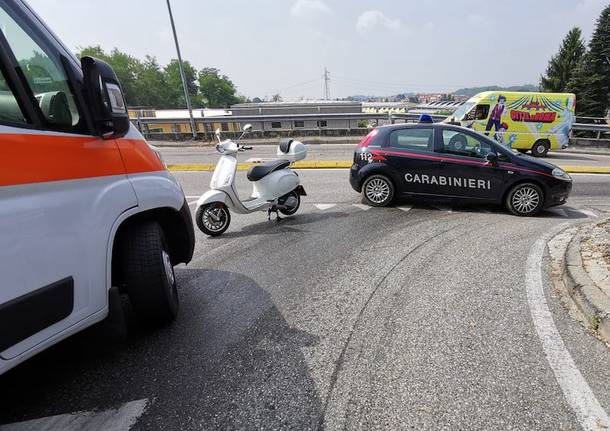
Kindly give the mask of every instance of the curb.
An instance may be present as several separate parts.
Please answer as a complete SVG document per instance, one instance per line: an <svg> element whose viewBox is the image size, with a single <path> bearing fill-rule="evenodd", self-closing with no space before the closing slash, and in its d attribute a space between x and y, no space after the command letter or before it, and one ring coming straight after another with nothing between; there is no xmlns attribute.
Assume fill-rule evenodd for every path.
<svg viewBox="0 0 610 431"><path fill-rule="evenodd" d="M594 283L583 268L583 264L580 252L584 230L591 226L591 224L587 224L580 228L570 241L565 252L565 268L563 276L563 280L571 297L588 321L591 328L599 334L606 342L610 342L610 299L604 295Z"/></svg>
<svg viewBox="0 0 610 431"><path fill-rule="evenodd" d="M293 163L291 167L295 169L347 169L351 167L354 162L345 160L344 161L321 160L317 161L303 161ZM583 166L571 165L558 165L568 173L606 174L610 174L610 167ZM217 163L205 163L203 164L170 164L167 166L170 171L213 171ZM253 166L257 165L257 163L239 163L237 169L240 170L246 170Z"/></svg>

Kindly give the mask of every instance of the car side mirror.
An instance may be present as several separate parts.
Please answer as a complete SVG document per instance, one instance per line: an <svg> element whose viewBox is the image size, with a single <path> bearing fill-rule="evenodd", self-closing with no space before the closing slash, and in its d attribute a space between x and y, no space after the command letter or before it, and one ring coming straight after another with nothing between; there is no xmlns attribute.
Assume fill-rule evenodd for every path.
<svg viewBox="0 0 610 431"><path fill-rule="evenodd" d="M497 154L493 153L488 153L486 156L486 161L490 164L496 166L494 165L498 165L498 159L499 161Z"/></svg>
<svg viewBox="0 0 610 431"><path fill-rule="evenodd" d="M124 96L117 77L114 71L110 65L98 59L87 56L81 57L81 65L83 72L84 78L83 82L89 103L95 129L97 135L105 139L119 138L126 135L130 127L130 122Z"/></svg>

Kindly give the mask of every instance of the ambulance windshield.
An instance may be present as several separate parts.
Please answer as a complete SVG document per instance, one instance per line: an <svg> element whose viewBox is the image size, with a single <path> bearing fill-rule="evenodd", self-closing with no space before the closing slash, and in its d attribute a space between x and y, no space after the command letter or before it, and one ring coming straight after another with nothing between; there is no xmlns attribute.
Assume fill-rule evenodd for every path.
<svg viewBox="0 0 610 431"><path fill-rule="evenodd" d="M458 108L455 112L450 115L449 114L449 118L455 121L459 121L463 118L466 113L468 113L475 104L474 102L466 102Z"/></svg>

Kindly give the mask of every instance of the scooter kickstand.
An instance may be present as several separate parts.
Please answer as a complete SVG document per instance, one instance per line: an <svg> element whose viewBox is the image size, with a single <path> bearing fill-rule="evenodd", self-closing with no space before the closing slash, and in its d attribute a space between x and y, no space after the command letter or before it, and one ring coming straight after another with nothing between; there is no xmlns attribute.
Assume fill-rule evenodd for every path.
<svg viewBox="0 0 610 431"><path fill-rule="evenodd" d="M279 223L282 219L279 215L277 208L269 208L268 211L268 219L270 222L271 218L271 214L274 213L276 214L276 223Z"/></svg>

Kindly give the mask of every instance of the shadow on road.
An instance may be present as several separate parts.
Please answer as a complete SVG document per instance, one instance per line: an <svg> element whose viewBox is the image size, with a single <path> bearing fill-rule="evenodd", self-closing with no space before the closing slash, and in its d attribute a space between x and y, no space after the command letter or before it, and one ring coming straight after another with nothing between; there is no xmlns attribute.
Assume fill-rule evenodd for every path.
<svg viewBox="0 0 610 431"><path fill-rule="evenodd" d="M321 414L321 403L302 350L319 342L317 337L290 327L274 304L270 295L250 278L236 273L195 269L181 269L176 271L181 288L181 313L173 325L139 334L122 344L100 343L89 331L66 341L0 377L0 424L77 411L110 408L132 400L147 398L153 404L133 429L145 430L172 429L314 429Z"/></svg>
<svg viewBox="0 0 610 431"><path fill-rule="evenodd" d="M284 234L288 232L308 232L307 225L315 224L321 221L348 217L350 214L343 212L332 212L328 211L321 213L305 213L292 216L280 216L281 220L277 221L273 214L271 220L267 220L260 222L246 225L240 231L231 231L231 227L220 237L208 239L215 240L223 238L232 239L254 235L275 235Z"/></svg>

